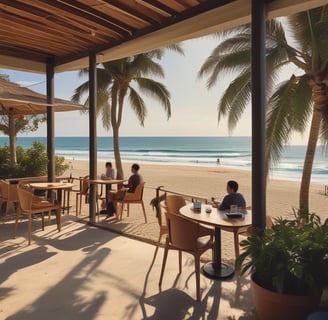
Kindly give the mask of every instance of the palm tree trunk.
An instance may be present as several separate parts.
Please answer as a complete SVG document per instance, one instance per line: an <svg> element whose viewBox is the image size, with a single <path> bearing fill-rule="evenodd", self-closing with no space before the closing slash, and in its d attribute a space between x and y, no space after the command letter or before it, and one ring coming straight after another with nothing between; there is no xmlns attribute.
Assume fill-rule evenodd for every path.
<svg viewBox="0 0 328 320"><path fill-rule="evenodd" d="M118 119L117 110L118 103L117 102L118 92L118 88L115 86L113 86L112 90L111 117L111 121L113 132L113 143L115 162L117 173L116 179L124 179L124 175L123 170L120 154L119 141L119 135L120 119Z"/></svg>
<svg viewBox="0 0 328 320"><path fill-rule="evenodd" d="M119 142L119 129L116 125L111 127L113 127L113 144L115 161L117 173L116 179L124 179L124 174L121 159L120 155Z"/></svg>
<svg viewBox="0 0 328 320"><path fill-rule="evenodd" d="M306 153L304 161L303 172L301 183L300 193L299 200L299 205L300 209L304 208L309 209L309 193L310 185L312 170L316 148L317 145L322 117L322 111L326 103L327 104L323 88L319 85L314 85L312 88L314 104L309 136Z"/></svg>

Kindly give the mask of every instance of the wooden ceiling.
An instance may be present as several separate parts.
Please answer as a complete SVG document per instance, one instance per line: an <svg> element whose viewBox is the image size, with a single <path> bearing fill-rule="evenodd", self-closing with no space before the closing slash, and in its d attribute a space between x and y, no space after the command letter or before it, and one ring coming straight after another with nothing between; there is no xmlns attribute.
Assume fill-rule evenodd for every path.
<svg viewBox="0 0 328 320"><path fill-rule="evenodd" d="M45 72L45 64L49 58L53 59L57 71L75 70L87 66L89 52L95 52L99 62L139 53L207 34L250 21L250 12L251 0L0 0L0 67L16 69L34 72ZM275 0L270 2L270 12L275 15L286 13L286 16L296 6L318 6L328 1L320 0Z"/></svg>

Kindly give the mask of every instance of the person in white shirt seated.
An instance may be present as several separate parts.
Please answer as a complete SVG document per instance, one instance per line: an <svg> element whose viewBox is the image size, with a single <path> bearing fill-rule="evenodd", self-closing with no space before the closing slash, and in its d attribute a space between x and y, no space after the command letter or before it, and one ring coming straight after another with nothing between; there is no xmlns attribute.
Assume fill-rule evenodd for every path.
<svg viewBox="0 0 328 320"><path fill-rule="evenodd" d="M101 179L104 180L114 180L116 177L116 170L112 167L112 163L110 162L106 162L105 166L106 170L106 172L101 175ZM111 189L111 184L106 184L106 189L105 194L106 196ZM102 202L102 206L101 204L102 209L106 209L106 199L103 199Z"/></svg>

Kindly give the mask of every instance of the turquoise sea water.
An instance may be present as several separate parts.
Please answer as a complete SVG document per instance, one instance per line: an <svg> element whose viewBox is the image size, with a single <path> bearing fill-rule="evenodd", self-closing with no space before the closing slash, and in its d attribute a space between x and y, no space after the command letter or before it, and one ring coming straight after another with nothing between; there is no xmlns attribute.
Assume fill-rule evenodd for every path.
<svg viewBox="0 0 328 320"><path fill-rule="evenodd" d="M251 170L251 137L120 137L120 148L122 161L127 162L152 163L171 165L169 164L177 164L216 167L218 158L220 158L220 166ZM289 146L285 148L280 164L272 170L271 177L292 180L300 180L301 176L306 148L306 146ZM57 137L55 140L55 146L56 154L64 157L68 159L73 159L87 160L89 157L89 141L88 137ZM320 147L318 147L312 173L312 182L324 183L328 183L328 167L327 156L324 155ZM98 160L109 160L113 161L114 157L113 152L112 137L98 137L97 142ZM33 141L39 141L46 144L46 137L19 137L16 144L26 147L30 147ZM8 144L8 137L0 137L0 145Z"/></svg>

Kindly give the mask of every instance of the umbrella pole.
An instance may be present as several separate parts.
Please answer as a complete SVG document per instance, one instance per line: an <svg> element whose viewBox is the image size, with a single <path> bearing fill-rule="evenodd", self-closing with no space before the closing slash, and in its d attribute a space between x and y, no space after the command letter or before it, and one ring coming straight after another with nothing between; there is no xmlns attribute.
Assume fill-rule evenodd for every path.
<svg viewBox="0 0 328 320"><path fill-rule="evenodd" d="M15 130L14 115L12 110L10 110L8 115L9 137L10 156L10 163L11 167L15 167L17 162L16 157L16 137Z"/></svg>

